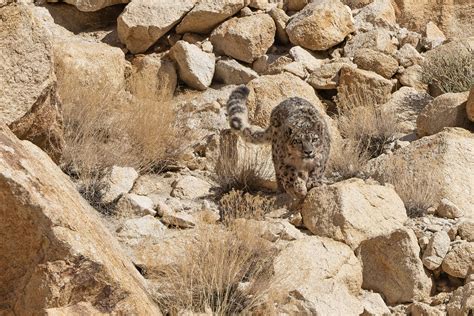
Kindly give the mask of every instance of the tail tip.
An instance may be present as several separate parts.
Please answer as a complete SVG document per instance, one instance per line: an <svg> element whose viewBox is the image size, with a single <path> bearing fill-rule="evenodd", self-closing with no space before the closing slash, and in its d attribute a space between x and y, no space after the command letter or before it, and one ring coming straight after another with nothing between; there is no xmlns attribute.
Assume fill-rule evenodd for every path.
<svg viewBox="0 0 474 316"><path fill-rule="evenodd" d="M241 94L246 97L247 97L250 92L249 88L245 85L241 85L237 87L234 91L235 92Z"/></svg>

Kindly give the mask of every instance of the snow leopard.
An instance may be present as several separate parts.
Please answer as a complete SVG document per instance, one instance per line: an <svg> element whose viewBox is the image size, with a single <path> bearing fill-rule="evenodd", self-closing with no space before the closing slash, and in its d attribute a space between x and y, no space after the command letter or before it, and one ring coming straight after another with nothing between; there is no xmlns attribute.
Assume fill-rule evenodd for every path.
<svg viewBox="0 0 474 316"><path fill-rule="evenodd" d="M299 97L290 97L280 103L271 111L269 127L263 128L250 124L248 118L248 111L246 102L250 91L244 84L232 91L226 106L230 128L237 133L246 141L256 144L272 143L272 156L278 188L286 193L294 200L302 201L311 188L321 185L330 150L330 137L327 123L316 107L308 101Z"/></svg>

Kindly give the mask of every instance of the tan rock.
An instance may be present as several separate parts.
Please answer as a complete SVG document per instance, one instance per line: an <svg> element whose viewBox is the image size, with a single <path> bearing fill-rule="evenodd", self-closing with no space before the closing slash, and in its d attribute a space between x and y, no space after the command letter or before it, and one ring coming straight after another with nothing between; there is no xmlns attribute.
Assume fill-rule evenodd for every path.
<svg viewBox="0 0 474 316"><path fill-rule="evenodd" d="M159 101L166 101L172 99L177 85L177 76L175 68L172 62L162 59L155 55L142 55L132 59L132 66L126 82L127 90L138 99L149 99Z"/></svg>
<svg viewBox="0 0 474 316"><path fill-rule="evenodd" d="M389 101L382 105L384 109L395 114L400 125L399 126L403 132L410 133L416 130L416 119L419 114L433 99L433 97L424 91L419 91L410 87L401 87L400 89L393 93Z"/></svg>
<svg viewBox="0 0 474 316"><path fill-rule="evenodd" d="M53 72L54 66L53 52L48 28L34 13L31 7L24 5L12 5L0 8L0 54L1 58L0 65L0 123L8 124L17 137L29 140L42 148L58 163L64 141L62 131L61 104L56 93L56 78Z"/></svg>
<svg viewBox="0 0 474 316"><path fill-rule="evenodd" d="M392 305L393 304L410 302L414 300L420 300L429 297L432 285L432 282L423 269L423 265L419 257L420 249L415 235L412 230L404 228L393 231L385 236L379 236L362 242L357 252L358 256L362 263L363 269L363 288L373 290L383 294L387 303Z"/></svg>
<svg viewBox="0 0 474 316"><path fill-rule="evenodd" d="M474 87L472 88L471 88L468 99L466 105L466 111L468 119L474 122Z"/></svg>
<svg viewBox="0 0 474 316"><path fill-rule="evenodd" d="M358 65L362 69L374 72L388 79L390 79L397 72L398 68L398 63L396 59L390 56L380 52L369 49L360 49L355 53L354 58L354 63Z"/></svg>
<svg viewBox="0 0 474 316"><path fill-rule="evenodd" d="M439 205L436 210L436 215L447 218L454 219L460 217L464 215L464 212L456 205L448 199L445 198L441 200Z"/></svg>
<svg viewBox="0 0 474 316"><path fill-rule="evenodd" d="M101 195L101 199L103 203L111 203L116 200L124 194L128 193L132 188L135 181L138 177L137 171L130 167L126 167L112 166L106 173L100 181L100 185L101 189L100 193Z"/></svg>
<svg viewBox="0 0 474 316"><path fill-rule="evenodd" d="M438 204L443 198L447 198L464 211L466 217L474 218L474 179L467 170L474 170L474 159L472 153L474 146L474 136L469 132L462 129L451 128L434 135L422 138L413 142L408 146L399 149L391 155L384 155L372 160L368 165L368 173L376 179L384 178L389 173L396 170L397 174L408 179L425 179L429 177L429 187L434 203ZM400 186L396 190L404 190ZM402 185L395 182L395 186Z"/></svg>
<svg viewBox="0 0 474 316"><path fill-rule="evenodd" d="M291 241L303 238L306 236L294 226L286 220L280 219L276 219L268 221L260 221L251 219L237 218L233 223L235 226L249 229L255 233L260 237L269 241L274 242L281 240Z"/></svg>
<svg viewBox="0 0 474 316"><path fill-rule="evenodd" d="M156 212L154 209L154 203L149 197L135 194L131 193L132 194L126 194L120 198L116 206L115 211L116 216L121 217L128 217L126 218L135 217L139 217L149 215L156 216Z"/></svg>
<svg viewBox="0 0 474 316"><path fill-rule="evenodd" d="M316 71L318 69L324 64L325 60L317 58L312 54L310 52L299 46L293 46L289 51L290 56L292 57L295 62L299 62L300 63L304 66L307 71L312 72Z"/></svg>
<svg viewBox="0 0 474 316"><path fill-rule="evenodd" d="M244 62L251 63L257 58L265 54L273 43L276 31L276 27L272 18L266 14L257 14L255 15L239 18L233 18L223 23L211 33L210 40L214 47L216 52L220 54L224 54Z"/></svg>
<svg viewBox="0 0 474 316"><path fill-rule="evenodd" d="M79 10L84 12L88 12L97 11L101 9L106 7L111 6L118 4L122 4L130 2L130 0L97 0L93 1L87 0L66 0L63 2L73 5ZM48 0L48 2L59 2L56 0Z"/></svg>
<svg viewBox="0 0 474 316"><path fill-rule="evenodd" d="M451 299L447 305L447 311L449 316L460 316L467 315L474 310L474 282L470 282L461 287L460 287L454 291Z"/></svg>
<svg viewBox="0 0 474 316"><path fill-rule="evenodd" d="M448 252L450 245L450 239L446 231L438 231L432 235L425 251L424 251L422 259L424 266L431 270L434 270L441 266L444 258Z"/></svg>
<svg viewBox="0 0 474 316"><path fill-rule="evenodd" d="M344 57L353 57L357 51L362 48L367 48L384 53L388 55L393 55L397 50L397 46L394 42L392 38L391 34L388 30L381 28L377 28L367 32L361 32L357 33L350 39L349 39L344 47Z"/></svg>
<svg viewBox="0 0 474 316"><path fill-rule="evenodd" d="M273 19L275 23L276 27L276 37L280 43L285 45L289 44L289 40L288 35L286 32L286 28L287 24L290 19L290 17L286 14L284 10L280 9L281 8L273 7L268 13Z"/></svg>
<svg viewBox="0 0 474 316"><path fill-rule="evenodd" d="M400 65L404 67L409 67L416 64L422 64L422 63L424 59L418 52L411 44L404 44L395 54L395 56Z"/></svg>
<svg viewBox="0 0 474 316"><path fill-rule="evenodd" d="M439 132L446 127L462 127L468 129L474 125L466 118L465 108L469 92L465 92L461 93L448 93L438 96L421 111L417 118L417 133L420 137L434 134Z"/></svg>
<svg viewBox="0 0 474 316"><path fill-rule="evenodd" d="M204 197L210 194L211 185L209 182L196 177L194 176L188 175L181 178L176 181L172 184L173 189L171 193L171 196L180 198L195 199Z"/></svg>
<svg viewBox="0 0 474 316"><path fill-rule="evenodd" d="M222 59L216 62L215 79L226 84L246 84L250 81L258 77L258 74L253 70L239 63L233 59Z"/></svg>
<svg viewBox="0 0 474 316"><path fill-rule="evenodd" d="M200 90L205 90L211 84L215 69L215 58L214 54L210 54L202 51L199 47L181 40L176 43L170 50L170 55L177 64L180 79L184 81L188 85L193 88Z"/></svg>
<svg viewBox="0 0 474 316"><path fill-rule="evenodd" d="M325 50L334 46L343 41L347 35L355 31L352 16L349 8L345 6L338 0L322 0L324 1L314 2L306 5L303 10L293 17L287 26L286 30L290 40L294 45L298 45L313 50Z"/></svg>
<svg viewBox="0 0 474 316"><path fill-rule="evenodd" d="M474 266L474 242L463 242L454 245L450 250L444 259L441 266L444 272L452 276L460 278L465 278L468 276L468 272L473 272L471 270Z"/></svg>
<svg viewBox="0 0 474 316"><path fill-rule="evenodd" d="M350 179L328 186L322 186L314 189L309 192L302 206L302 215L304 224L313 234L331 238L345 243L353 249L357 248L362 241L388 233L402 227L407 218L406 212L403 202L392 188L373 184L369 184L359 179Z"/></svg>
<svg viewBox="0 0 474 316"><path fill-rule="evenodd" d="M116 230L116 234L120 242L130 247L139 246L143 239L152 240L156 241L161 240L167 229L158 219L151 215L147 215L139 218L133 218L125 220Z"/></svg>
<svg viewBox="0 0 474 316"><path fill-rule="evenodd" d="M83 40L67 38L57 38L54 43L55 72L57 77L58 87L58 93L65 108L70 107L102 107L104 103L113 104L117 103L117 97L125 86L125 70L127 66L124 54L121 49L113 47L103 43L96 43ZM91 91L97 91L97 93L91 93Z"/></svg>
<svg viewBox="0 0 474 316"><path fill-rule="evenodd" d="M311 0L287 0L287 7L288 11L298 11L304 8L310 1Z"/></svg>
<svg viewBox="0 0 474 316"><path fill-rule="evenodd" d="M329 90L336 89L339 83L340 77L340 72L341 68L346 67L351 67L356 68L356 65L349 61L336 61L323 64L321 67L312 72L309 77L307 82L316 89L325 90Z"/></svg>
<svg viewBox="0 0 474 316"><path fill-rule="evenodd" d="M176 32L179 34L183 34L188 32L197 33L208 34L219 24L235 14L244 7L244 0L204 0L206 1L201 1L195 5L193 9L187 14L176 28Z"/></svg>
<svg viewBox="0 0 474 316"><path fill-rule="evenodd" d="M356 27L359 29L369 29L374 26L387 27L396 25L396 19L394 7L392 5L390 0L375 0L360 9L360 10L354 17Z"/></svg>
<svg viewBox="0 0 474 316"><path fill-rule="evenodd" d="M414 65L407 68L399 75L397 75L397 78L402 85L405 86L412 87L420 91L427 91L427 85L423 82L422 77L423 70L421 66L419 65Z"/></svg>
<svg viewBox="0 0 474 316"><path fill-rule="evenodd" d="M461 239L465 240L469 242L474 242L474 221L470 220L465 220L459 224L457 232Z"/></svg>
<svg viewBox="0 0 474 316"><path fill-rule="evenodd" d="M474 9L470 3L460 0L449 2L442 2L430 1L422 2L410 0L395 0L393 3L399 24L412 30L420 33L424 32L426 25L431 21L435 24L449 37L463 37L472 36L473 22L471 17L474 13Z"/></svg>
<svg viewBox="0 0 474 316"><path fill-rule="evenodd" d="M419 302L413 302L408 308L408 312L413 316L422 316L426 315L435 316L441 316L446 315L444 312L435 307L433 307L425 303Z"/></svg>
<svg viewBox="0 0 474 316"><path fill-rule="evenodd" d="M44 313L46 309L66 307L75 302L89 302L93 308L105 313L161 315L159 310L145 291L145 281L123 253L119 245L104 225L97 213L80 195L73 184L41 150L27 141L20 142L4 125L0 133L0 193L2 201L0 208L1 243L0 247L3 259L0 263L0 305L7 314L30 315L40 313Z"/></svg>
<svg viewBox="0 0 474 316"><path fill-rule="evenodd" d="M175 25L181 20L183 16L193 8L197 0L185 0L179 1L167 0L163 1L145 0L134 0L127 6L121 15L117 18L117 31L121 42L125 44L132 53L139 53L144 52L149 48L160 38L168 32Z"/></svg>
<svg viewBox="0 0 474 316"><path fill-rule="evenodd" d="M351 95L355 94L359 91L366 91L371 94L371 98L367 98L367 104L364 106L374 106L386 103L390 98L393 85L391 81L375 73L369 71L348 67L341 68L338 90L338 98L345 99L349 99Z"/></svg>
<svg viewBox="0 0 474 316"><path fill-rule="evenodd" d="M337 311L342 315L358 315L363 311L363 307L357 298L362 281L361 268L359 263L350 248L343 244L327 238L319 237L306 237L289 243L287 247L280 252L274 263L275 279L280 281L279 289L284 292L290 293L292 297L310 304L315 314L330 315Z"/></svg>
<svg viewBox="0 0 474 316"><path fill-rule="evenodd" d="M360 298L362 303L364 307L364 312L360 316L377 316L381 315L386 316L391 315L390 311L386 305L380 294L366 291L365 290Z"/></svg>
<svg viewBox="0 0 474 316"><path fill-rule="evenodd" d="M438 28L436 24L431 21L427 23L425 30L424 44L427 49L432 49L442 44L446 39L446 38L442 31Z"/></svg>

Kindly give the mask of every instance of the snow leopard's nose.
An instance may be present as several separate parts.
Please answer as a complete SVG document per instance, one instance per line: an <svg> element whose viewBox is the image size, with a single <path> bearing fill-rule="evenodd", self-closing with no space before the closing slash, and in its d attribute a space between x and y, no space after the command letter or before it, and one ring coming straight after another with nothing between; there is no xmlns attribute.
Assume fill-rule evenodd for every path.
<svg viewBox="0 0 474 316"><path fill-rule="evenodd" d="M313 156L313 151L311 150L304 150L304 153L306 157L310 157Z"/></svg>

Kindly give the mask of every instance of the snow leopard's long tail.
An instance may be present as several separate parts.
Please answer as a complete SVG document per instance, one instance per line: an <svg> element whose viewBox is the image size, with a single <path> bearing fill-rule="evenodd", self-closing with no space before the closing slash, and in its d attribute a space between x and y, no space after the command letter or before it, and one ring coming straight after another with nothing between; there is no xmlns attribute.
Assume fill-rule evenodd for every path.
<svg viewBox="0 0 474 316"><path fill-rule="evenodd" d="M266 143L271 141L271 126L265 129L249 124L248 119L248 112L246 102L248 95L250 91L245 85L241 85L232 92L227 102L227 110L230 128L237 132L247 141L256 144Z"/></svg>

